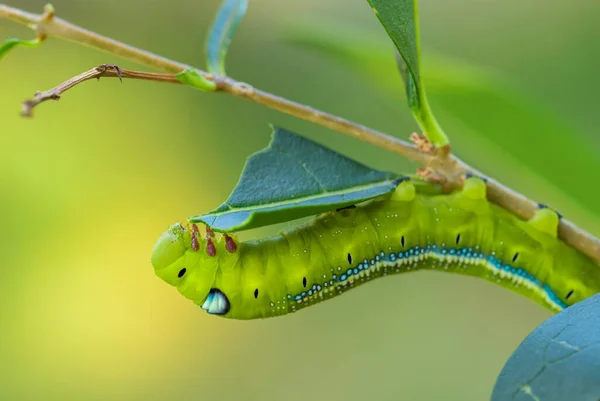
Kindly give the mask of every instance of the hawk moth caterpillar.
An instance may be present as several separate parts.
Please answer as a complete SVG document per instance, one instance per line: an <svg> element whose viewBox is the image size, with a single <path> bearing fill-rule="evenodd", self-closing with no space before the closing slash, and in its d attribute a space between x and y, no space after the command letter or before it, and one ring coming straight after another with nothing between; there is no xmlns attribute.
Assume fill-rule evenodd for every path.
<svg viewBox="0 0 600 401"><path fill-rule="evenodd" d="M600 269L598 265L557 238L558 214L547 207L540 207L530 221L524 221L486 199L486 185L480 177L468 177L462 190L440 195L421 194L409 180L402 181L394 192L350 208L322 213L310 221L267 238L232 244L233 239L225 234L219 240L209 228L205 239L200 237L196 225L173 224L158 240L153 251L152 262L157 276L177 288L180 293L210 313L236 319L266 318L291 313L331 298L379 277L424 269L443 271L481 277L522 294L553 311L559 311L600 291Z"/></svg>

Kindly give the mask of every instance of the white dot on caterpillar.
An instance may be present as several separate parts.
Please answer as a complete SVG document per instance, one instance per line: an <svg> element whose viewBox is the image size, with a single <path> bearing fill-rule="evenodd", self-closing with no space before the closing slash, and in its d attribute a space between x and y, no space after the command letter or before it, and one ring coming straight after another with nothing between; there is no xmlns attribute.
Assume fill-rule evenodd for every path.
<svg viewBox="0 0 600 401"><path fill-rule="evenodd" d="M275 305L272 301L270 304L271 307L274 307Z"/></svg>

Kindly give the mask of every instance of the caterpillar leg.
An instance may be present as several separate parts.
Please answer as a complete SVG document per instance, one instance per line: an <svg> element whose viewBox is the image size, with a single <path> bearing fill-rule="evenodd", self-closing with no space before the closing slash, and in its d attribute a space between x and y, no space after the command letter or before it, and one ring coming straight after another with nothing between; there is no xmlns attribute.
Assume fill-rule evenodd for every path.
<svg viewBox="0 0 600 401"><path fill-rule="evenodd" d="M488 184L488 179L485 177L481 176L477 176L471 173L467 173L464 175L464 179L466 180L470 178L476 177L479 178L484 181L484 183Z"/></svg>
<svg viewBox="0 0 600 401"><path fill-rule="evenodd" d="M538 207L539 209L550 208L549 206L541 203L538 203ZM557 213L559 219L560 221L563 217L561 213L556 210L552 209L553 210Z"/></svg>
<svg viewBox="0 0 600 401"><path fill-rule="evenodd" d="M544 205L538 205L538 208L533 217L527 222L532 226L538 230L547 234L552 237L556 238L558 233L558 227L559 221L561 217L557 212L551 209Z"/></svg>
<svg viewBox="0 0 600 401"><path fill-rule="evenodd" d="M224 234L223 237L225 241L225 246L226 250L230 253L235 253L237 249L237 244L236 240L227 234Z"/></svg>
<svg viewBox="0 0 600 401"><path fill-rule="evenodd" d="M191 227L191 246L192 250L197 252L200 248L199 237L199 232L198 228L196 224L192 224Z"/></svg>
<svg viewBox="0 0 600 401"><path fill-rule="evenodd" d="M404 180L397 186L392 195L391 199L396 201L400 201L409 202L415 199L416 193L416 188L414 184L409 180Z"/></svg>
<svg viewBox="0 0 600 401"><path fill-rule="evenodd" d="M466 175L466 177L464 185L462 191L462 195L467 198L475 200L482 200L486 199L487 191L486 183L484 179L480 177L469 175Z"/></svg>

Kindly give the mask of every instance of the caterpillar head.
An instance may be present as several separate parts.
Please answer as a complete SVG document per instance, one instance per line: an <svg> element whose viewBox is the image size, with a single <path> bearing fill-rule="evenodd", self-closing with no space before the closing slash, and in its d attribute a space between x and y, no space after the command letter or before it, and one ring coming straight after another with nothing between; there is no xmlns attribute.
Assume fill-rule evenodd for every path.
<svg viewBox="0 0 600 401"><path fill-rule="evenodd" d="M210 239L201 239L195 224L187 228L178 223L173 225L160 236L153 249L151 260L156 275L169 284L176 287L180 293L205 309L210 313L219 314L226 314L229 309L229 302L224 294L213 288L219 263L216 255L221 244L216 244Z"/></svg>

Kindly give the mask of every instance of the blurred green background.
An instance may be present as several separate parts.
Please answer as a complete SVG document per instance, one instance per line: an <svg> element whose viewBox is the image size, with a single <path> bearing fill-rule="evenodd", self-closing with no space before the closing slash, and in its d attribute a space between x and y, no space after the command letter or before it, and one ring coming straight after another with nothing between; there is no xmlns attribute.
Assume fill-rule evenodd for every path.
<svg viewBox="0 0 600 401"><path fill-rule="evenodd" d="M19 118L20 101L101 63L115 63L129 69L140 67L98 51L51 39L38 49L14 49L0 64L0 211L2 268L0 287L0 400L308 400L486 400L506 359L527 334L551 314L525 298L479 279L425 272L392 277L375 282L330 301L289 316L261 321L231 321L208 315L154 276L149 259L155 240L171 223L216 207L233 189L246 157L269 143L269 122L294 130L374 167L409 172L418 166L385 151L226 95L203 93L173 85L106 79L77 87L57 102L41 105L32 121ZM600 3L593 0L506 0L431 0L421 3L421 22L426 81L433 106L459 157L533 198L551 205L594 234L600 234L600 214L597 207L600 140L597 133L600 56ZM256 86L404 138L416 129L405 102L388 40L364 0L297 1L253 0L230 51L228 74ZM220 1L55 0L58 15L87 28L174 59L202 66L205 33ZM370 39L353 47L366 55L363 72L356 60L345 62L288 41L290 28L296 24L344 37L344 32ZM0 37L32 37L32 31L2 19ZM39 12L43 1L13 0L8 4ZM488 92L476 71L494 71L494 89ZM454 71L443 64L447 57L465 66Z"/></svg>

